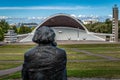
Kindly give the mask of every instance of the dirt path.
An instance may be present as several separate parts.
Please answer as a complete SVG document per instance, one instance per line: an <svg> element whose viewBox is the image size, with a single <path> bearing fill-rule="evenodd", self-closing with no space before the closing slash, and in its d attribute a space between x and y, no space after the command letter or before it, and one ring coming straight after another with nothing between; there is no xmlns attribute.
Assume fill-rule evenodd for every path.
<svg viewBox="0 0 120 80"><path fill-rule="evenodd" d="M8 62L11 63L19 63L19 62L23 63L23 61L21 60L10 60L12 61L8 60L1 60L0 63L4 62L5 64L5 62L8 63Z"/></svg>
<svg viewBox="0 0 120 80"><path fill-rule="evenodd" d="M81 52L86 54L89 55L101 57L109 60L120 60L120 59L109 56L107 56L99 54L95 54L84 50L80 50L76 48L72 48L70 49L77 52Z"/></svg>
<svg viewBox="0 0 120 80"><path fill-rule="evenodd" d="M18 67L5 70L0 70L0 76L1 76L13 73L21 70L22 68L22 66L18 66Z"/></svg>

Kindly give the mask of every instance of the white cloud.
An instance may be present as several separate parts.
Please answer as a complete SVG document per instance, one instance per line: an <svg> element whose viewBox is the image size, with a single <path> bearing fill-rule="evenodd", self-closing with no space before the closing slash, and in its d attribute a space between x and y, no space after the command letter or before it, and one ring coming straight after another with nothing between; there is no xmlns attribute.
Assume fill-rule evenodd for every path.
<svg viewBox="0 0 120 80"><path fill-rule="evenodd" d="M78 15L78 17L88 17L85 15Z"/></svg>
<svg viewBox="0 0 120 80"><path fill-rule="evenodd" d="M86 7L82 6L72 6L74 7L68 6L69 7L65 6L33 6L29 7L0 7L0 10L30 10L28 9L33 10L72 10L85 9L93 9L91 7L87 6Z"/></svg>
<svg viewBox="0 0 120 80"><path fill-rule="evenodd" d="M71 16L76 17L78 17L74 14L71 14Z"/></svg>
<svg viewBox="0 0 120 80"><path fill-rule="evenodd" d="M5 16L0 16L0 19L7 19L9 17Z"/></svg>
<svg viewBox="0 0 120 80"><path fill-rule="evenodd" d="M111 15L107 15L112 18L112 15L110 14Z"/></svg>

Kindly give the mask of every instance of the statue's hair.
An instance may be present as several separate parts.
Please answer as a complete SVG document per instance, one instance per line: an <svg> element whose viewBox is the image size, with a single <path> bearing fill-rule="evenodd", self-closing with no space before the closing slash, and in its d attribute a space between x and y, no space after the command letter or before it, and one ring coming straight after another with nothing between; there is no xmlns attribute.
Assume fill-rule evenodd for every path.
<svg viewBox="0 0 120 80"><path fill-rule="evenodd" d="M34 35L32 40L34 40L32 41L38 44L47 44L52 43L52 45L56 46L55 37L55 33L51 28L46 26L42 26L42 27L37 28Z"/></svg>

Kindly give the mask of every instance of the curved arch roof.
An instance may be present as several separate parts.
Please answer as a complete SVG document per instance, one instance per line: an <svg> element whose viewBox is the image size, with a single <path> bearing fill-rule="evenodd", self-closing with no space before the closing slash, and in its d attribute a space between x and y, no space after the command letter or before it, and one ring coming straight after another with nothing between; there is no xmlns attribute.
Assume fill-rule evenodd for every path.
<svg viewBox="0 0 120 80"><path fill-rule="evenodd" d="M76 18L66 14L56 14L58 15L54 15L47 18L39 25L36 29L39 27L43 26L56 27L60 26L65 27L69 27L78 28L84 30L88 32L87 28L84 26L80 20Z"/></svg>

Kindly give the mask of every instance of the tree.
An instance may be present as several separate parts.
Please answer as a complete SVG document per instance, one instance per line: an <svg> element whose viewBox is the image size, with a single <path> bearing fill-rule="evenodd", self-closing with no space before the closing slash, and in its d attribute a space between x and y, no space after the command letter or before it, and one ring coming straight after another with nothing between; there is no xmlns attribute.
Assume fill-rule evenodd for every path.
<svg viewBox="0 0 120 80"><path fill-rule="evenodd" d="M108 17L105 21L105 24L111 24L112 22Z"/></svg>
<svg viewBox="0 0 120 80"><path fill-rule="evenodd" d="M107 20L106 18L105 24L107 24L108 30L107 34L108 33L112 33L112 21L108 18Z"/></svg>
<svg viewBox="0 0 120 80"><path fill-rule="evenodd" d="M19 30L19 34L24 34L29 33L33 30L29 27L23 26L21 26Z"/></svg>
<svg viewBox="0 0 120 80"><path fill-rule="evenodd" d="M101 33L112 33L112 21L110 19L106 19L106 21L104 22L99 22L92 24L88 24L86 25L88 30L92 32Z"/></svg>
<svg viewBox="0 0 120 80"><path fill-rule="evenodd" d="M15 33L18 33L17 27L14 25L10 27L11 29L15 31Z"/></svg>
<svg viewBox="0 0 120 80"><path fill-rule="evenodd" d="M2 29L4 33L8 33L7 32L10 27L8 23L9 22L6 22L3 18L0 22L0 26Z"/></svg>
<svg viewBox="0 0 120 80"><path fill-rule="evenodd" d="M2 28L0 26L0 41L3 41L4 39L4 34Z"/></svg>
<svg viewBox="0 0 120 80"><path fill-rule="evenodd" d="M24 34L25 32L25 26L21 26L19 30L19 34Z"/></svg>
<svg viewBox="0 0 120 80"><path fill-rule="evenodd" d="M36 27L34 25L33 27L31 27L32 32Z"/></svg>
<svg viewBox="0 0 120 80"><path fill-rule="evenodd" d="M26 34L27 33L29 33L33 30L29 27L25 27Z"/></svg>

